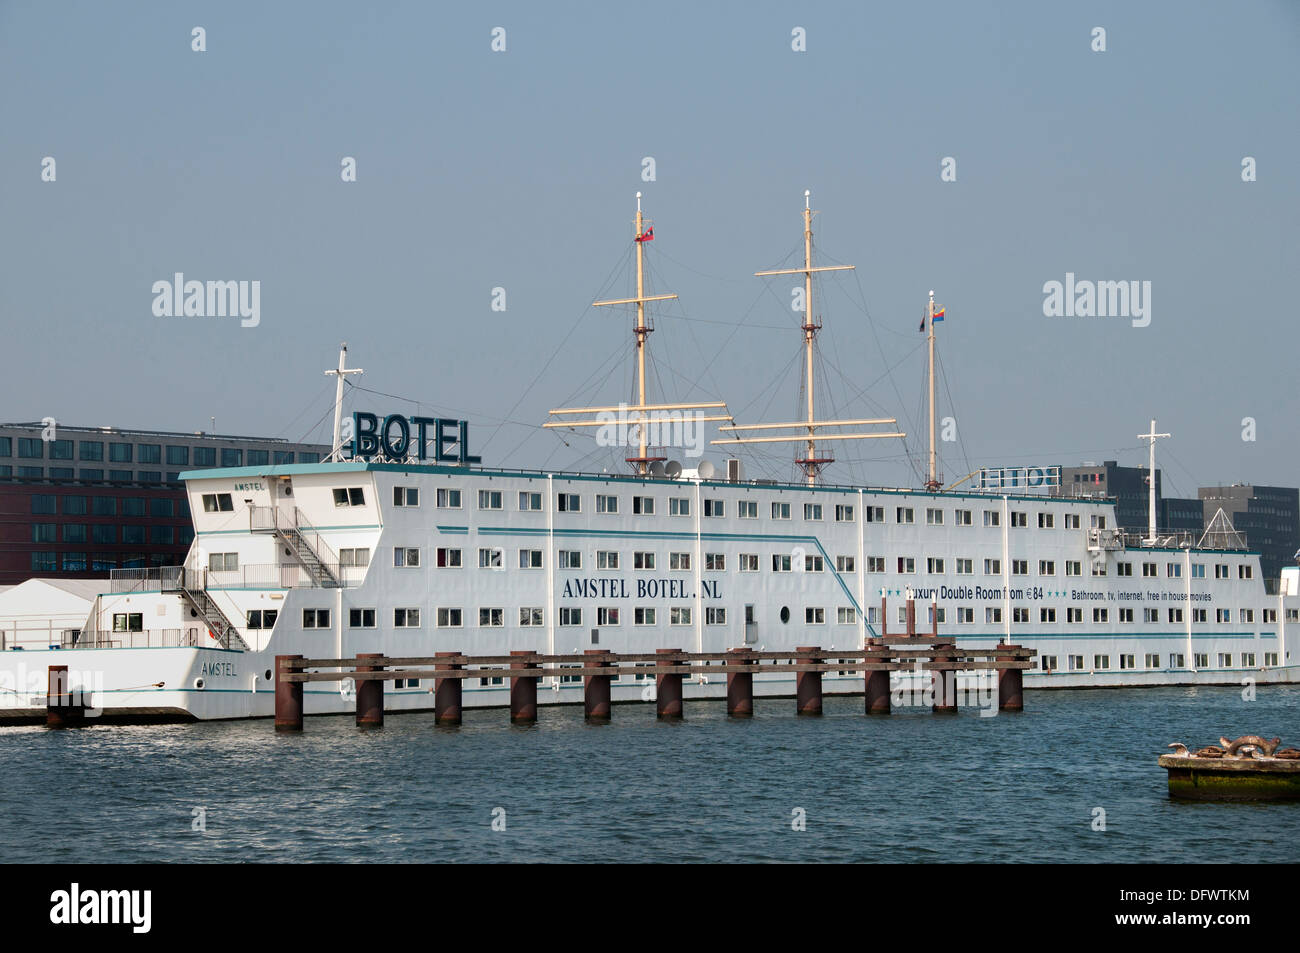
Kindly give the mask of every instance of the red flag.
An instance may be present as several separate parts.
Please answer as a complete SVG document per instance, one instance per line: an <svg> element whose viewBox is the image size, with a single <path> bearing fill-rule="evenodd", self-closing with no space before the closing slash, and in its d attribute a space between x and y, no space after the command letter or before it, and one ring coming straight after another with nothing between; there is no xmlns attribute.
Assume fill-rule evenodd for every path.
<svg viewBox="0 0 1300 953"><path fill-rule="evenodd" d="M636 242L652 241L654 237L653 234L653 226L649 227L645 233L635 238Z"/></svg>

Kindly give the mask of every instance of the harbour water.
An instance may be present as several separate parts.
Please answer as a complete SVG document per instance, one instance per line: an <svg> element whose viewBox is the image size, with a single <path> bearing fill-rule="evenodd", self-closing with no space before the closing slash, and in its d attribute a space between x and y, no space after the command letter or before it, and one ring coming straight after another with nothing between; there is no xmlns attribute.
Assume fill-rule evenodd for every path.
<svg viewBox="0 0 1300 953"><path fill-rule="evenodd" d="M1300 744L1300 686L1267 686L1248 702L1237 687L1030 692L1024 714L981 717L977 708L949 717L903 708L882 719L862 715L862 698L829 697L821 718L797 718L791 699L758 699L752 720L729 720L720 702L688 702L683 723L658 723L652 703L616 706L611 725L587 726L580 706L544 707L535 726L512 727L504 710L467 711L461 728L434 728L432 714L390 715L383 730L359 731L348 717L308 718L303 735L276 735L266 720L162 726L98 726L56 732L41 727L0 729L7 788L0 833L7 861L29 863L559 861L941 862L945 861L1126 862L1293 862L1300 839L1300 803L1248 805L1171 803L1156 757L1171 740L1198 746L1252 732Z"/></svg>

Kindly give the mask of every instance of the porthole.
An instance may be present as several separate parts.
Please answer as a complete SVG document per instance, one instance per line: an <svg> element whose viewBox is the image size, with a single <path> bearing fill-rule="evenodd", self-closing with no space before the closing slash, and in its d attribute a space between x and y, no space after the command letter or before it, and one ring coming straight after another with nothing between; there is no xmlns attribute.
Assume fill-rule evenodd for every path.
<svg viewBox="0 0 1300 953"><path fill-rule="evenodd" d="M780 611L780 621L783 623L789 623L790 611L788 607L783 606Z"/></svg>

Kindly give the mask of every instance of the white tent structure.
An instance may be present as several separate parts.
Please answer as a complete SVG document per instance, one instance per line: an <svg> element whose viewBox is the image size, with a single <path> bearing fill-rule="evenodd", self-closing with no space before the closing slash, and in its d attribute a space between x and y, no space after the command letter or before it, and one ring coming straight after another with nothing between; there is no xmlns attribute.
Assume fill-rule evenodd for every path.
<svg viewBox="0 0 1300 953"><path fill-rule="evenodd" d="M81 631L86 625L97 595L107 588L108 579L65 579L33 578L0 592L0 650L35 649L70 645L72 633Z"/></svg>

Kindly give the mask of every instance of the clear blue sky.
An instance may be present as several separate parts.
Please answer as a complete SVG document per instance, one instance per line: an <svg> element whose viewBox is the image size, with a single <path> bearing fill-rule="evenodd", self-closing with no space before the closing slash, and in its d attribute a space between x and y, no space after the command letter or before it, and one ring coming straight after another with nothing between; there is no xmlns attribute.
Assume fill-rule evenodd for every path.
<svg viewBox="0 0 1300 953"><path fill-rule="evenodd" d="M367 386L470 418L485 463L606 466L614 456L536 429L548 408L576 399L616 402L631 390L628 315L587 306L596 295L626 293L635 191L657 225L651 256L655 290L678 292L650 339L665 397L724 397L743 422L793 418L800 341L786 283L765 286L751 272L781 265L799 246L803 189L812 189L818 250L859 270L823 280L826 412L901 418L912 450L922 447L919 312L931 287L948 310L940 345L963 445L943 447L950 480L981 464L1144 460L1136 435L1157 417L1170 492L1218 481L1298 484L1295 275L1297 255L1300 3L1262 0L1242 3L516 4L0 3L0 310L6 331L0 417L183 430L203 429L326 440L332 390L322 374L345 338ZM180 270L189 278L261 281L261 326L245 329L234 319L154 317L151 284ZM1138 329L1122 318L1044 318L1042 285L1070 271L1082 279L1152 281L1152 325ZM841 459L827 479L914 484L897 440L836 448ZM416 405L370 394L349 399L360 410L413 412ZM750 475L790 476L789 463L751 458ZM341 157L357 158L358 182L340 181ZM957 182L940 182L942 157L957 158ZM1241 182L1242 157L1256 157L1259 181ZM206 28L207 52L190 51L192 27ZM42 157L56 158L57 182L40 181ZM656 158L657 181L641 181L642 156ZM792 28L807 30L807 52L791 51ZM490 51L495 26L506 28L507 52ZM1106 28L1107 52L1090 49L1094 26ZM1257 420L1258 440L1241 440L1242 417ZM507 290L507 311L490 310L496 286Z"/></svg>

